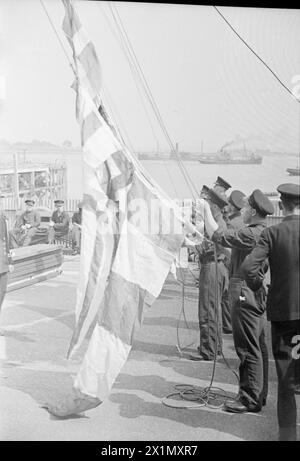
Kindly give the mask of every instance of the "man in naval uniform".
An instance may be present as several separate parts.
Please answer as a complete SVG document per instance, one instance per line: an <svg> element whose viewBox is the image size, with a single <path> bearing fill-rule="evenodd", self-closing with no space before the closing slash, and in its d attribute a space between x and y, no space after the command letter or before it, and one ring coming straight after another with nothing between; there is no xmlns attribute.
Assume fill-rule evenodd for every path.
<svg viewBox="0 0 300 461"><path fill-rule="evenodd" d="M231 275L229 283L229 297L231 308L231 315L234 345L240 361L239 372L240 383L239 396L235 401L226 401L225 410L236 413L261 411L266 395L263 395L263 362L260 338L263 326L262 316L265 310L265 290L263 286L254 292L250 289L245 280L242 265L245 258L257 244L261 233L266 227L266 216L274 212L274 208L268 197L257 188L245 201L245 205L242 211L243 219L245 226L238 230L231 228L223 229L214 219L207 204L203 199L198 205L198 211L205 221L205 227L208 234L214 242L221 244L232 249L231 258ZM263 268L265 273L267 269L267 263Z"/></svg>
<svg viewBox="0 0 300 461"><path fill-rule="evenodd" d="M271 275L271 280L267 300L267 317L271 324L272 346L278 380L277 412L279 427L279 440L286 441L295 441L297 437L297 411L295 393L299 393L300 377L300 307L299 282L300 276L299 272L300 208L300 184L285 183L278 186L277 190L280 194L280 204L284 217L281 223L263 230L257 245L252 252L245 260L243 266L245 276L248 286L254 290L258 290L262 284L262 271L265 259L268 258Z"/></svg>
<svg viewBox="0 0 300 461"><path fill-rule="evenodd" d="M191 360L214 360L216 353L222 353L222 323L221 304L222 294L228 287L228 279L224 262L226 256L224 248L219 245L214 245L207 237L199 249L200 272L199 279L199 289L198 312L200 335L200 345L198 349L199 353L190 355ZM222 210L228 203L220 194L212 189L205 192L207 197L206 202L211 209L214 216L220 227L225 229L226 225L222 217Z"/></svg>
<svg viewBox="0 0 300 461"><path fill-rule="evenodd" d="M232 228L239 229L244 226L244 225L240 210L244 205L244 200L245 194L238 190L233 190L228 199L227 214L227 219L223 219L226 221L227 227ZM228 290L227 293L223 294L222 303L222 323L223 333L228 334L232 334L231 317L231 312L228 295ZM230 277L231 270L231 266L230 261L227 265L229 271L228 276Z"/></svg>
<svg viewBox="0 0 300 461"><path fill-rule="evenodd" d="M48 237L48 241L50 244L54 243L55 239L59 239L68 235L69 229L69 217L68 213L64 209L64 200L58 199L54 201L56 210L53 213L51 217Z"/></svg>
<svg viewBox="0 0 300 461"><path fill-rule="evenodd" d="M17 248L21 246L27 246L31 244L33 238L37 231L39 227L41 222L41 218L39 213L33 208L35 203L33 199L28 199L24 201L26 205L26 210L21 214L17 217L16 222L14 229L10 233L10 246L13 248Z"/></svg>

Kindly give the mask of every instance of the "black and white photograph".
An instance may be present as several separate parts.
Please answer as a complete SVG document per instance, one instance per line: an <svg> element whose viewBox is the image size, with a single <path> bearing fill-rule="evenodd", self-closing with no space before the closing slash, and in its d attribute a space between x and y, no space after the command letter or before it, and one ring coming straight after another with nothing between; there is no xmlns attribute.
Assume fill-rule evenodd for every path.
<svg viewBox="0 0 300 461"><path fill-rule="evenodd" d="M0 442L94 442L96 455L135 458L139 456L201 456L201 442L248 441L300 441L300 297L299 278L300 154L300 9L282 6L257 5L70 0L0 0Z"/></svg>

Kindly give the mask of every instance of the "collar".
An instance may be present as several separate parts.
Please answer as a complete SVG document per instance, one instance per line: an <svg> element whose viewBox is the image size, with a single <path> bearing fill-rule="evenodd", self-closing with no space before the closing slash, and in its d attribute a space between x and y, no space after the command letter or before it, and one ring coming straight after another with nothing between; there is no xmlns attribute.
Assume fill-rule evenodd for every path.
<svg viewBox="0 0 300 461"><path fill-rule="evenodd" d="M240 217L241 216L241 212L239 211L237 211L235 212L230 215L229 214L229 219L231 220L236 217Z"/></svg>
<svg viewBox="0 0 300 461"><path fill-rule="evenodd" d="M263 221L259 221L256 223L250 224L246 226L248 227L256 227L258 226L267 227L265 220L261 220Z"/></svg>

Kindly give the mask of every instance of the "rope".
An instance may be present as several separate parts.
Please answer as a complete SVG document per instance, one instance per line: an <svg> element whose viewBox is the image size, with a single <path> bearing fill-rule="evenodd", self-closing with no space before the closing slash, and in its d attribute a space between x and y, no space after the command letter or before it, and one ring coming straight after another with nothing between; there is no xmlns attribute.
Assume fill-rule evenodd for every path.
<svg viewBox="0 0 300 461"><path fill-rule="evenodd" d="M59 36L53 23L43 2L43 0L40 0L40 3L46 15L55 34L64 53L70 66L72 69L75 76L76 76L76 72L74 68L73 64L68 55L62 41Z"/></svg>
<svg viewBox="0 0 300 461"><path fill-rule="evenodd" d="M230 23L224 16L216 6L213 6L213 7L230 28L237 36L246 46L259 60L271 73L276 79L291 96L300 104L300 100L295 97L295 96L290 90L280 79L275 73L257 53L250 46L239 34Z"/></svg>
<svg viewBox="0 0 300 461"><path fill-rule="evenodd" d="M120 34L118 38L116 34L104 9L98 4L99 9L104 15L106 21L112 33L118 42L122 49L124 53L131 71L132 77L139 95L141 103L150 126L153 136L157 143L159 142L154 129L146 106L139 87L138 82L139 75L134 63L127 44L122 37L122 34L119 26L115 18L114 19L118 33ZM165 161L163 159L163 164L169 178L171 184L176 195L178 197L178 192L169 170L166 165Z"/></svg>
<svg viewBox="0 0 300 461"><path fill-rule="evenodd" d="M195 198L193 188L198 196L197 190L184 165L177 152L165 126L158 108L151 91L136 55L130 41L127 33L120 17L115 6L116 14L114 13L112 5L109 4L109 7L117 28L119 30L120 36L123 36L124 43L127 48L129 55L133 62L135 69L150 103L155 115L162 130L172 150L176 155L179 167L190 191L194 199ZM120 25L117 20L116 16L117 14Z"/></svg>
<svg viewBox="0 0 300 461"><path fill-rule="evenodd" d="M218 292L219 280L218 265L216 249L215 243L214 245L215 275L216 273L215 282L216 303L215 320L217 327L217 335L214 353L213 368L209 385L207 387L203 388L191 385L181 384L174 387L175 391L169 394L162 399L162 403L169 407L180 409L196 409L200 407L206 406L210 408L217 409L222 408L228 399L237 399L239 392L234 396L229 396L227 392L223 389L218 387L213 387L215 375L218 351L218 347L220 340L218 325L219 317L219 290ZM239 377L236 372L232 370L221 349L221 354L226 366L234 374L239 386ZM177 330L177 348L182 357L182 349L180 348L179 337L179 333ZM177 403L180 399L186 401L193 402L193 403L181 405ZM184 308L184 300L182 300L182 311ZM182 296L184 296L184 290L182 290ZM173 397L173 402L169 401ZM181 316L181 311L180 313L179 320ZM176 404L174 401L175 397ZM214 402L218 401L217 404ZM182 283L184 286L184 281Z"/></svg>

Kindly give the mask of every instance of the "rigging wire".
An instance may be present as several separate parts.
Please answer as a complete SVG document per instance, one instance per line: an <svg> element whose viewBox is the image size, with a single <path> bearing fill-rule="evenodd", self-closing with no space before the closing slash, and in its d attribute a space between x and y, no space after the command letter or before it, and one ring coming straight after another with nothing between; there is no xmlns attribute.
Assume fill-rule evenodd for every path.
<svg viewBox="0 0 300 461"><path fill-rule="evenodd" d="M108 108L112 116L116 130L117 130L121 140L123 141L124 145L126 145L125 141L122 135L121 131L122 130L127 140L127 143L132 151L134 151L134 149L129 136L124 126L124 124L120 115L113 103L113 100L111 96L107 87L105 89L103 86L103 93L106 101L104 106L108 106ZM119 119L119 124L117 123L117 119ZM119 125L121 125L121 130L120 129Z"/></svg>
<svg viewBox="0 0 300 461"><path fill-rule="evenodd" d="M105 11L105 9L101 7L100 3L97 3L97 5L100 10L103 14L108 25L111 31L115 38L119 43L123 50L125 55L126 55L126 50L124 46L124 44L116 34ZM138 86L136 82L136 77L133 70L131 63L128 61L130 66L135 83L141 99L141 101L151 128L153 136L156 140L158 143L158 140L154 130L146 107ZM130 147L133 151L132 147L132 143L130 143ZM118 116L119 120L121 118L119 114ZM129 139L128 133L127 135L127 139ZM124 128L124 123L123 125L123 130Z"/></svg>
<svg viewBox="0 0 300 461"><path fill-rule="evenodd" d="M123 31L126 39L131 50L132 54L140 72L141 77L147 92L148 97L150 102L159 122L162 129L168 141L172 151L176 154L177 160L180 168L189 188L189 181L192 186L197 194L197 190L194 185L186 169L184 164L180 158L176 150L167 130L160 113L145 76L132 46L130 40L115 6L116 14L117 14Z"/></svg>
<svg viewBox="0 0 300 461"><path fill-rule="evenodd" d="M269 66L253 49L240 35L234 28L230 23L224 16L216 6L213 6L213 7L230 28L237 36L246 46L259 60L271 73L276 79L291 96L299 103L300 103L300 99L297 99L295 95L293 93L282 81L276 74Z"/></svg>
<svg viewBox="0 0 300 461"><path fill-rule="evenodd" d="M117 37L103 9L105 17L112 32L122 48L128 63L131 70L132 76L138 92L143 107L154 137L158 145L158 139L156 135L144 100L139 86L139 74L131 55L127 44L124 40L115 19L116 26L119 33L119 37ZM178 195L178 191L174 182L172 178L169 170L166 165L163 159L163 164L169 178L171 184L177 197ZM100 5L99 6L100 9Z"/></svg>
<svg viewBox="0 0 300 461"><path fill-rule="evenodd" d="M196 193L198 196L197 190L195 186L179 156L170 137L163 121L159 110L153 96L144 74L142 70L136 55L130 41L127 33L121 19L116 9L116 15L114 12L112 5L109 4L110 9L116 25L118 29L120 34L123 38L124 42L127 47L129 53L135 65L141 82L143 86L148 99L151 106L162 130L168 142L171 149L176 155L179 167L190 191L194 199L195 197L192 188ZM118 22L116 16L117 14L119 19L120 25Z"/></svg>
<svg viewBox="0 0 300 461"><path fill-rule="evenodd" d="M43 0L40 0L40 3L47 17L54 32L65 55L69 64L72 69L75 76L76 76L76 72L74 68L74 66L70 58L69 57L67 52L61 39L58 34L54 25L43 2Z"/></svg>

